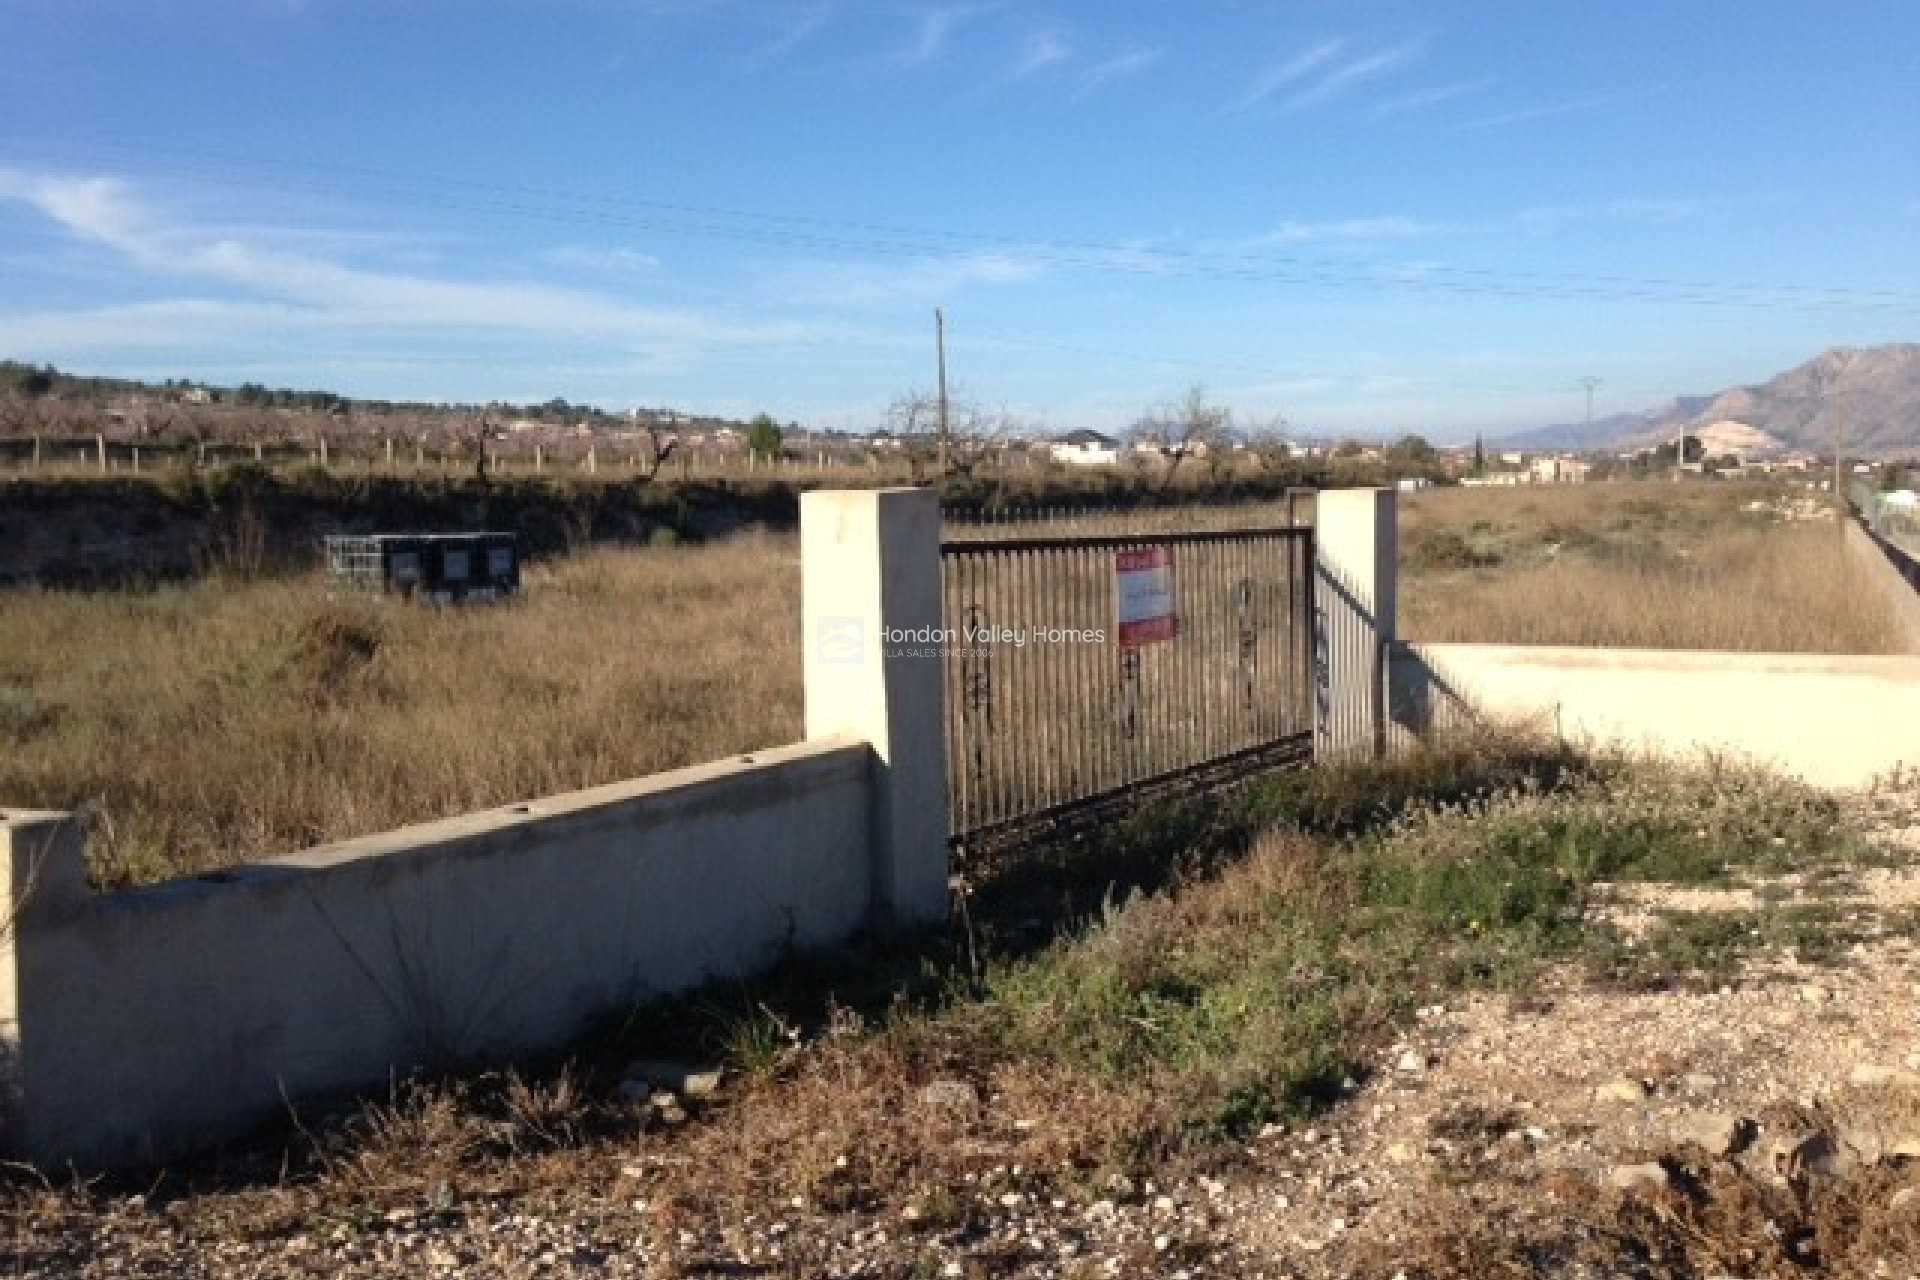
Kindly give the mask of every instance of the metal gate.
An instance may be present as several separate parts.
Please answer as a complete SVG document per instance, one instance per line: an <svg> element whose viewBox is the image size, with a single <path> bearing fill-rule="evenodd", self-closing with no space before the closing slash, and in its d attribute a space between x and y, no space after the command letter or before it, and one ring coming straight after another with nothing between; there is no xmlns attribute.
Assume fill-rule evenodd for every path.
<svg viewBox="0 0 1920 1280"><path fill-rule="evenodd" d="M950 819L955 846L975 849L1126 806L1149 794L1216 784L1266 768L1307 762L1313 753L1313 531L1284 527L1224 531L950 539L942 542Z"/></svg>

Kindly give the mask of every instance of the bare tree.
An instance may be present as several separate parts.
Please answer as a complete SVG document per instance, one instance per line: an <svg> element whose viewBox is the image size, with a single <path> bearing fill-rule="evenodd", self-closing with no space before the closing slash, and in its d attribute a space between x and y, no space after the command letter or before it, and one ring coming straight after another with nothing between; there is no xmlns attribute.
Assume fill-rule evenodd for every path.
<svg viewBox="0 0 1920 1280"><path fill-rule="evenodd" d="M1263 417L1257 417L1248 422L1241 434L1259 467L1264 471L1285 472L1295 464L1294 447L1290 438L1293 425L1282 415L1277 412Z"/></svg>
<svg viewBox="0 0 1920 1280"><path fill-rule="evenodd" d="M635 424L647 445L640 478L641 483L650 483L678 448L679 440L678 435L663 433L658 421L650 417L642 419L636 413Z"/></svg>
<svg viewBox="0 0 1920 1280"><path fill-rule="evenodd" d="M1135 441L1153 446L1167 463L1165 482L1170 485L1181 463L1190 456L1208 457L1215 471L1222 465L1235 439L1231 409L1226 406L1210 404L1201 385L1194 383L1181 403L1151 411L1136 422L1129 433Z"/></svg>
<svg viewBox="0 0 1920 1280"><path fill-rule="evenodd" d="M887 412L887 429L897 438L912 469L914 483L922 483L931 472L941 476L970 477L987 464L1000 458L1015 424L1015 417L1004 409L989 410L964 395L949 394L947 409L947 435L944 442L940 439L941 419L939 396L914 389L894 398ZM944 471L939 465L944 455Z"/></svg>
<svg viewBox="0 0 1920 1280"><path fill-rule="evenodd" d="M910 467L914 484L922 483L931 464L937 460L939 453L940 407L938 395L916 389L898 394L889 405L886 415L886 428L897 441Z"/></svg>

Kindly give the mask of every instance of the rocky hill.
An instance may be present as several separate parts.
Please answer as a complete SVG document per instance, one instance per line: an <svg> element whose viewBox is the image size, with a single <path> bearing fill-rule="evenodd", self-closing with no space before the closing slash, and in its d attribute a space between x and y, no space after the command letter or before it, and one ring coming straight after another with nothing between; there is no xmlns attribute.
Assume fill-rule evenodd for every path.
<svg viewBox="0 0 1920 1280"><path fill-rule="evenodd" d="M1709 451L1751 453L1792 449L1826 453L1833 448L1839 424L1844 423L1847 450L1866 456L1905 456L1920 454L1920 344L1892 344L1862 349L1834 348L1761 384L1735 387L1714 394L1682 396L1643 414L1620 415L1594 423L1591 433L1580 427L1554 427L1507 438L1507 443L1537 447L1642 447L1668 440L1685 431L1708 438Z"/></svg>

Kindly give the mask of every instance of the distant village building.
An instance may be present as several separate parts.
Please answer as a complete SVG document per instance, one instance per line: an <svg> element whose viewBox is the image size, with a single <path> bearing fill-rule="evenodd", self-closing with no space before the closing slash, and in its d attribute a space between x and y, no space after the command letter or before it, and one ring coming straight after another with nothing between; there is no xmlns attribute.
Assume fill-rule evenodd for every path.
<svg viewBox="0 0 1920 1280"><path fill-rule="evenodd" d="M1530 467L1531 478L1538 483L1582 483L1588 480L1590 472L1590 464L1583 459L1572 457L1541 457L1533 460Z"/></svg>
<svg viewBox="0 0 1920 1280"><path fill-rule="evenodd" d="M1051 443L1049 452L1055 461L1075 465L1111 465L1119 460L1119 442L1099 432L1083 429L1073 431Z"/></svg>

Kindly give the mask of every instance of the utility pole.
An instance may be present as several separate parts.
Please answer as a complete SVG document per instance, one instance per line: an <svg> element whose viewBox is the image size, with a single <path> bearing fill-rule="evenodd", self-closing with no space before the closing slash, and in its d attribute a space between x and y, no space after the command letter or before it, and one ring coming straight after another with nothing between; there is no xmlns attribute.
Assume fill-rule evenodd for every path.
<svg viewBox="0 0 1920 1280"><path fill-rule="evenodd" d="M1844 480L1844 456L1846 425L1846 412L1843 404L1836 403L1835 442L1833 484L1833 492L1836 516L1841 518L1843 524L1847 509L1843 486Z"/></svg>
<svg viewBox="0 0 1920 1280"><path fill-rule="evenodd" d="M950 433L949 407L944 342L944 317L941 308L935 308L938 382L938 462L940 474L944 476L947 470Z"/></svg>
<svg viewBox="0 0 1920 1280"><path fill-rule="evenodd" d="M1599 377L1587 376L1580 379L1585 389L1586 397L1586 410L1585 423L1590 433L1593 417L1593 395L1595 389L1602 381Z"/></svg>

